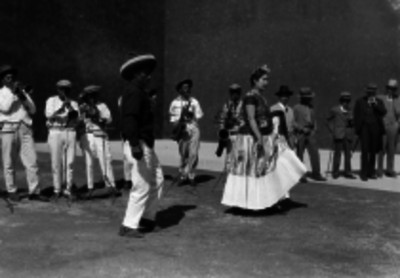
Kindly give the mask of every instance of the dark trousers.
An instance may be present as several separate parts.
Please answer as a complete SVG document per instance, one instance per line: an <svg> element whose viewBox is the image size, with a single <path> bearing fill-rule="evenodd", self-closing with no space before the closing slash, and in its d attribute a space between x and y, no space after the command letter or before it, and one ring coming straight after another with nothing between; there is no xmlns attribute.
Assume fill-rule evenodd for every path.
<svg viewBox="0 0 400 278"><path fill-rule="evenodd" d="M320 175L320 158L317 144L316 139L314 135L301 135L298 137L297 146L297 155L301 161L303 161L304 153L306 149L307 149L310 159L312 171L313 176L314 175Z"/></svg>
<svg viewBox="0 0 400 278"><path fill-rule="evenodd" d="M383 147L382 151L380 151L378 158L378 171L382 173L383 171L383 163L385 153L386 155L386 171L389 172L394 172L394 164L397 141L398 127L398 126L399 125L395 124L394 125L388 126L385 127L385 133L383 137Z"/></svg>
<svg viewBox="0 0 400 278"><path fill-rule="evenodd" d="M375 164L376 162L376 157L377 153L381 146L379 146L382 142L380 137L382 136L378 128L368 127L364 127L361 132L360 136L361 150L361 168L360 175L363 177L368 177L376 174Z"/></svg>
<svg viewBox="0 0 400 278"><path fill-rule="evenodd" d="M346 174L350 174L351 172L351 153L352 141L347 139L336 139L334 140L334 144L333 167L333 171L332 169L333 174L337 174L339 173L342 151L344 154L344 170Z"/></svg>

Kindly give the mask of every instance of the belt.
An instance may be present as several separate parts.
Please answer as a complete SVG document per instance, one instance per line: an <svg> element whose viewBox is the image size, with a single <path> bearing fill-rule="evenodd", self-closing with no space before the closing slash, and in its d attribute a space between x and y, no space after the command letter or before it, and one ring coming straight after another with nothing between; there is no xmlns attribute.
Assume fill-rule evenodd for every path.
<svg viewBox="0 0 400 278"><path fill-rule="evenodd" d="M59 126L61 127L55 126L51 126L53 127L49 127L49 130L62 130L60 131L65 130L71 130L75 131L75 127L63 127Z"/></svg>
<svg viewBox="0 0 400 278"><path fill-rule="evenodd" d="M18 125L24 122L10 122L4 121L6 122L0 122L4 125Z"/></svg>
<svg viewBox="0 0 400 278"><path fill-rule="evenodd" d="M0 122L0 134L14 134L17 130L22 122L11 122L3 121L5 122ZM10 127L14 128L10 130L3 130L5 126Z"/></svg>

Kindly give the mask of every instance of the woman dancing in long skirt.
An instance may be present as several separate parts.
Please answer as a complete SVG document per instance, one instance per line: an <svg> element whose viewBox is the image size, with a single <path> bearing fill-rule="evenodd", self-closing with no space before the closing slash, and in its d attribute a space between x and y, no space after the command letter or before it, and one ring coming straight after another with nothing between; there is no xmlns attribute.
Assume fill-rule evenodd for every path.
<svg viewBox="0 0 400 278"><path fill-rule="evenodd" d="M267 102L262 94L268 85L268 76L271 70L265 65L253 71L250 77L250 81L252 88L245 96L243 102L243 116L244 124L241 128L236 140L233 144L233 149L231 153L231 162L223 194L222 204L229 206L253 210L261 210L272 206L282 199L286 194L299 180L306 172L306 168L289 147L284 134L284 121L279 114L270 114Z"/></svg>

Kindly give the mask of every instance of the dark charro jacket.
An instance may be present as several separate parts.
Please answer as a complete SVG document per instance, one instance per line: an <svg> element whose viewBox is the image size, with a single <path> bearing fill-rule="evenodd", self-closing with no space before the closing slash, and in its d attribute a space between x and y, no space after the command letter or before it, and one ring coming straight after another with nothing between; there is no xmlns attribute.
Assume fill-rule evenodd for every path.
<svg viewBox="0 0 400 278"><path fill-rule="evenodd" d="M340 105L337 105L332 108L327 118L328 123L328 127L331 132L334 139L343 139L352 140L354 136L353 121L352 110L346 111L343 110Z"/></svg>
<svg viewBox="0 0 400 278"><path fill-rule="evenodd" d="M386 110L384 105L382 101L378 98L376 98L376 105L372 106L368 104L367 97L362 97L356 101L354 108L354 127L357 134L359 136L364 128L373 129L380 133L384 134L384 125L383 118L386 114Z"/></svg>
<svg viewBox="0 0 400 278"><path fill-rule="evenodd" d="M129 141L131 146L137 146L142 139L148 147L153 148L155 139L154 134L154 117L150 98L147 92L134 84L131 84L124 93L121 100L121 133L123 141Z"/></svg>

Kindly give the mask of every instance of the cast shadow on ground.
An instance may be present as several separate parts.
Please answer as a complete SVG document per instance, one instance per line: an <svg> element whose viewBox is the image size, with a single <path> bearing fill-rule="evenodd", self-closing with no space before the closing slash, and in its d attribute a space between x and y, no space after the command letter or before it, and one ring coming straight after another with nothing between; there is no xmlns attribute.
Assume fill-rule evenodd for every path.
<svg viewBox="0 0 400 278"><path fill-rule="evenodd" d="M195 177L195 183L198 185L204 183L206 183L212 180L216 179L217 178L213 175L205 174L200 174ZM166 181L173 181L171 182L178 181L179 177L179 176L174 177L174 176L167 174L163 176ZM187 180L178 184L181 186L188 185L191 183Z"/></svg>
<svg viewBox="0 0 400 278"><path fill-rule="evenodd" d="M157 223L161 228L165 229L179 224L181 220L185 217L186 212L197 208L197 206L193 205L174 205L172 206L167 208L157 213L156 218Z"/></svg>
<svg viewBox="0 0 400 278"><path fill-rule="evenodd" d="M259 210L251 210L235 207L228 208L225 212L227 214L236 215L234 216L253 217L266 217L276 215L284 215L291 210L302 208L306 208L309 206L305 203L298 202L294 201L291 201L291 203L286 205L284 204L279 204L265 209Z"/></svg>

